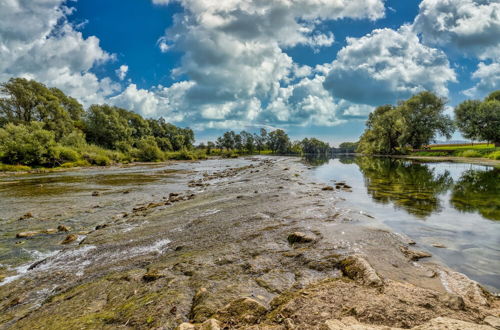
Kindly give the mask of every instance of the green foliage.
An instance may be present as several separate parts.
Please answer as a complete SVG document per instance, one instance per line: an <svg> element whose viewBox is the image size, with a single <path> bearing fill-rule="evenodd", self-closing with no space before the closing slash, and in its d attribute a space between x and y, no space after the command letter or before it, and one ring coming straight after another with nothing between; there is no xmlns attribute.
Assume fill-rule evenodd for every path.
<svg viewBox="0 0 500 330"><path fill-rule="evenodd" d="M441 152L435 151L437 152L429 151L422 151L418 152L415 152L411 154L414 156L425 156L434 157L443 156L447 156L450 155L446 152Z"/></svg>
<svg viewBox="0 0 500 330"><path fill-rule="evenodd" d="M148 136L140 139L136 144L137 149L136 158L141 161L150 162L154 162L158 161L163 160L163 154L158 146L154 137L152 136Z"/></svg>
<svg viewBox="0 0 500 330"><path fill-rule="evenodd" d="M362 153L369 154L391 154L402 153L407 146L414 148L418 148L429 143L438 133L449 138L453 130L453 124L451 120L448 116L443 114L444 110L444 100L429 92L421 92L407 100L399 103L397 107L390 105L380 106L370 115L366 124L367 128L361 137L357 150Z"/></svg>
<svg viewBox="0 0 500 330"><path fill-rule="evenodd" d="M459 154L460 157L481 157L483 156L482 153L479 152L475 150L464 150L466 151L461 151Z"/></svg>
<svg viewBox="0 0 500 330"><path fill-rule="evenodd" d="M75 162L81 159L81 157L78 152L73 149L69 147L58 145L57 145L53 147L49 150L51 161L56 164L60 164L68 162Z"/></svg>
<svg viewBox="0 0 500 330"><path fill-rule="evenodd" d="M27 125L15 125L11 123L7 124L4 128L0 129L0 160L8 164L20 164L33 166L50 164L51 156L50 150L55 146L55 133L42 129L43 123L33 122Z"/></svg>
<svg viewBox="0 0 500 330"><path fill-rule="evenodd" d="M31 167L24 165L12 165L4 164L0 163L0 172L22 172L31 170Z"/></svg>
<svg viewBox="0 0 500 330"><path fill-rule="evenodd" d="M324 155L328 154L331 150L330 145L327 143L319 140L315 138L304 138L300 143L302 151L304 154L315 155Z"/></svg>
<svg viewBox="0 0 500 330"><path fill-rule="evenodd" d="M269 135L268 144L273 153L278 154L286 154L290 151L291 145L290 139L289 138L285 131L280 129L279 129L272 131Z"/></svg>
<svg viewBox="0 0 500 330"><path fill-rule="evenodd" d="M62 137L60 141L59 141L62 145L71 147L80 148L86 145L87 144L85 139L85 135L80 131L77 130L73 131L67 135Z"/></svg>
<svg viewBox="0 0 500 330"><path fill-rule="evenodd" d="M500 150L496 151L495 151L488 154L487 155L486 157L490 159L496 160L500 160Z"/></svg>
<svg viewBox="0 0 500 330"><path fill-rule="evenodd" d="M480 140L493 142L497 145L500 144L500 90L491 93L483 102L475 100L466 100L455 108L456 123L459 129L465 137L475 140Z"/></svg>

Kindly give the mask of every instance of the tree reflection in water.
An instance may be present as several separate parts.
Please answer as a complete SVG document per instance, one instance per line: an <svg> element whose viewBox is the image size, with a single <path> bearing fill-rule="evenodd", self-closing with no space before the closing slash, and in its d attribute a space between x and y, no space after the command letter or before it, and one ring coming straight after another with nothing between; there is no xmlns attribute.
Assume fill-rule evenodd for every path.
<svg viewBox="0 0 500 330"><path fill-rule="evenodd" d="M404 160L387 158L357 157L356 162L364 176L365 183L368 193L376 202L384 204L392 203L397 207L403 209L419 218L425 218L433 213L441 210L441 200L438 196L452 187L453 181L448 171L446 171L442 174L436 174L434 170L425 165Z"/></svg>
<svg viewBox="0 0 500 330"><path fill-rule="evenodd" d="M451 205L458 210L465 212L473 212L477 211L485 218L493 220L500 220L500 169L496 168L489 171L468 170L464 172L453 188L451 199Z"/></svg>

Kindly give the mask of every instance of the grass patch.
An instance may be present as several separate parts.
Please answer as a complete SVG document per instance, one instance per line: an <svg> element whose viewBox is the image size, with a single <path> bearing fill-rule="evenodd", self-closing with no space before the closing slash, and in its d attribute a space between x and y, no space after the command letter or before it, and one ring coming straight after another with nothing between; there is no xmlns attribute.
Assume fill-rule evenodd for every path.
<svg viewBox="0 0 500 330"><path fill-rule="evenodd" d="M422 151L420 152L415 152L411 154L414 156L430 156L434 157L447 156L450 154L446 152L442 152Z"/></svg>
<svg viewBox="0 0 500 330"><path fill-rule="evenodd" d="M483 153L479 152L476 150L466 150L458 153L458 156L461 157L474 158L483 157Z"/></svg>
<svg viewBox="0 0 500 330"><path fill-rule="evenodd" d="M499 150L492 152L485 156L487 157L487 158L495 160L500 160L500 150Z"/></svg>
<svg viewBox="0 0 500 330"><path fill-rule="evenodd" d="M12 165L4 164L0 163L0 171L7 172L17 172L28 171L32 169L31 167L24 165Z"/></svg>
<svg viewBox="0 0 500 330"><path fill-rule="evenodd" d="M495 149L495 144L490 144L484 143L482 144L461 144L453 145L455 144L445 145L434 145L436 146L431 145L429 146L431 150L467 150L488 149Z"/></svg>

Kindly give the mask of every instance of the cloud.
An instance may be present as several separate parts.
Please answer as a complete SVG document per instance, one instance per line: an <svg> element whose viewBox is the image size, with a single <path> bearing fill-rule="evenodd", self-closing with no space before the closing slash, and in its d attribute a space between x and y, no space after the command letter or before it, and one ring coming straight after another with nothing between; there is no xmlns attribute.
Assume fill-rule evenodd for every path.
<svg viewBox="0 0 500 330"><path fill-rule="evenodd" d="M473 88L464 91L464 94L470 97L474 97L481 98L487 95L493 91L500 89L500 63L494 63L486 64L482 62L478 64L478 69L472 74L472 78L479 81Z"/></svg>
<svg viewBox="0 0 500 330"><path fill-rule="evenodd" d="M178 0L186 11L175 17L174 24L158 42L159 48L164 52L173 50L183 53L181 65L173 70L173 74L178 77L187 77L191 85L183 94L182 101L178 104L185 114L184 118L196 122L209 122L226 121L265 121L279 117L269 105L278 103L286 86L311 74L311 67L298 65L284 50L299 45L305 45L317 50L321 47L330 47L334 41L334 33L321 31L318 27L322 21L346 18L375 20L384 16L384 5L382 0L321 1L313 0L284 0L276 1L242 0L221 1L211 0ZM323 95L302 100L300 104L290 104L289 100L283 100L294 112L285 115L298 120L310 116L307 120L316 121L314 112L323 113L329 109L329 100L324 103L319 102L325 96L332 98L324 89ZM168 4L173 1L153 0L155 4ZM336 123L333 112L327 117Z"/></svg>
<svg viewBox="0 0 500 330"><path fill-rule="evenodd" d="M445 97L448 93L447 83L456 81L455 73L450 67L447 57L442 51L422 45L409 26L402 26L397 31L390 29L378 29L360 38L347 38L347 45L337 53L337 58L333 63L323 86L336 97L355 103L374 105L389 103L394 103L398 100L406 98L412 94L424 90L433 91Z"/></svg>
<svg viewBox="0 0 500 330"><path fill-rule="evenodd" d="M482 59L500 59L500 44L499 40L500 30L500 2L496 0L491 1L487 0L423 0L420 4L419 9L419 13L414 22L414 30L422 35L423 42L434 45L448 46L469 56L473 56Z"/></svg>
<svg viewBox="0 0 500 330"><path fill-rule="evenodd" d="M120 69L115 70L115 72L119 79L123 81L125 78L128 72L129 67L126 65L122 65L118 68Z"/></svg>
<svg viewBox="0 0 500 330"><path fill-rule="evenodd" d="M28 1L14 0L0 1L0 81L5 81L12 77L24 77L38 80L50 86L58 87L88 105L92 103L103 102L105 98L118 90L119 86L108 78L98 79L90 70L95 66L113 60L114 56L101 49L98 38L93 36L85 38L66 20L73 10L63 5L66 1L60 0Z"/></svg>

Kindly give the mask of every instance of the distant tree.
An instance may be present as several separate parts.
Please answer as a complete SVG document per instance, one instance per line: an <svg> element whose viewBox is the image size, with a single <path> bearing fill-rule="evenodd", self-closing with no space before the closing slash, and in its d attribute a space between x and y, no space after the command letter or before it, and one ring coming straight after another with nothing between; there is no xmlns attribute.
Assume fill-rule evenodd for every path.
<svg viewBox="0 0 500 330"><path fill-rule="evenodd" d="M344 142L339 144L339 148L344 149L351 150L353 151L357 149L359 142Z"/></svg>
<svg viewBox="0 0 500 330"><path fill-rule="evenodd" d="M241 152L243 152L243 142L242 138L240 134L235 134L234 137L234 147Z"/></svg>
<svg viewBox="0 0 500 330"><path fill-rule="evenodd" d="M122 109L113 106L105 105L92 105L86 114L85 119L85 131L88 142L110 149L115 149L118 142L124 142L131 143L133 130L129 125L126 117L122 116Z"/></svg>
<svg viewBox="0 0 500 330"><path fill-rule="evenodd" d="M313 155L325 155L329 153L331 149L328 143L319 140L315 138L306 138L301 141L302 149L303 153Z"/></svg>
<svg viewBox="0 0 500 330"><path fill-rule="evenodd" d="M158 146L154 137L152 136L147 136L142 138L136 142L137 152L136 156L140 161L151 162L162 160L163 156L162 152Z"/></svg>
<svg viewBox="0 0 500 330"><path fill-rule="evenodd" d="M245 150L249 153L253 153L255 148L255 140L253 135L245 131L242 131L240 134L242 140L242 144Z"/></svg>
<svg viewBox="0 0 500 330"><path fill-rule="evenodd" d="M206 147L206 152L209 156L211 153L211 152L215 147L215 143L211 141L208 141Z"/></svg>
<svg viewBox="0 0 500 330"><path fill-rule="evenodd" d="M289 152L291 145L290 140L288 136L284 130L278 129L277 130L270 132L268 140L269 146L273 153L278 154L285 154Z"/></svg>
<svg viewBox="0 0 500 330"><path fill-rule="evenodd" d="M228 150L233 150L235 147L235 142L236 144L235 138L236 140L236 135L234 131L227 131L229 132L225 132L222 137L222 146Z"/></svg>
<svg viewBox="0 0 500 330"><path fill-rule="evenodd" d="M357 150L362 153L371 154L395 154L399 145L398 139L400 138L402 129L402 121L399 109L391 105L378 106L371 114L370 114L366 124L367 128L360 139Z"/></svg>
<svg viewBox="0 0 500 330"><path fill-rule="evenodd" d="M398 142L403 146L408 145L415 149L428 144L433 140L438 133L450 139L453 132L453 123L450 117L444 114L444 110L445 100L428 91L424 91L401 103L398 107L403 121L401 135Z"/></svg>
<svg viewBox="0 0 500 330"><path fill-rule="evenodd" d="M500 90L491 93L483 102L476 100L467 100L458 105L455 109L455 121L457 126L462 133L464 137L474 140L481 140L495 143L496 146L500 146Z"/></svg>

